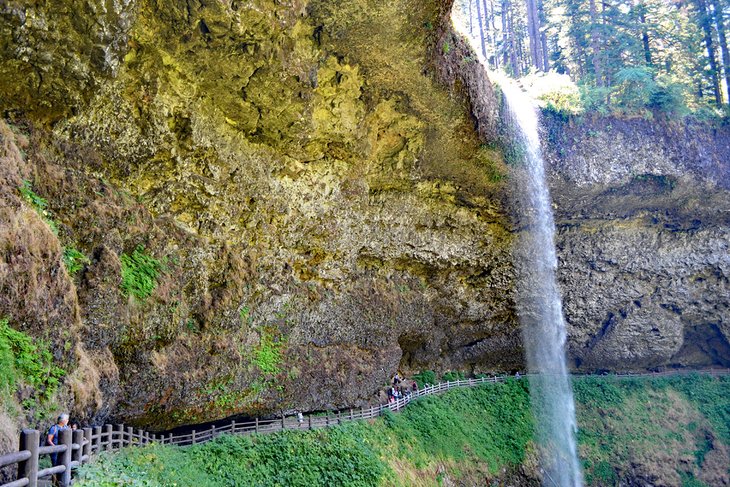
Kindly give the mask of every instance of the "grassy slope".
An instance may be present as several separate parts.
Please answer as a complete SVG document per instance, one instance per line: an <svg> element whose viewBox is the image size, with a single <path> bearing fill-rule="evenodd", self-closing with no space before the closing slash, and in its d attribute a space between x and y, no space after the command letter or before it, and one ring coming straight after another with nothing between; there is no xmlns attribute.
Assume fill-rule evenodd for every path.
<svg viewBox="0 0 730 487"><path fill-rule="evenodd" d="M527 382L523 381L451 392L441 397L424 398L397 415L390 415L371 423L361 422L313 432L290 432L258 437L224 437L210 443L186 449L152 446L105 457L84 469L84 485L303 485L438 485L445 477L461 479L465 484L484 483L484 479L512 478L521 485L534 480L524 476L536 470ZM620 380L604 379L581 379L576 382L580 431L580 447L588 485L613 485L618 478L639 478L661 485L720 485L728 476L728 448L730 441L730 379L688 378ZM122 479L116 484L104 479Z"/></svg>

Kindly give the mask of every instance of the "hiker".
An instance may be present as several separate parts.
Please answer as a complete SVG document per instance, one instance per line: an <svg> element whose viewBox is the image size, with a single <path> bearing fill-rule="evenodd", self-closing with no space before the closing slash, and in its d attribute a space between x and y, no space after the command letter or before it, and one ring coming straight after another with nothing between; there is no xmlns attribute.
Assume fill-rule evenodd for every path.
<svg viewBox="0 0 730 487"><path fill-rule="evenodd" d="M515 379L518 380L520 380L521 377L519 371L517 371L515 375Z"/></svg>
<svg viewBox="0 0 730 487"><path fill-rule="evenodd" d="M396 386L400 383L401 380L399 375L397 372L393 378L393 385Z"/></svg>
<svg viewBox="0 0 730 487"><path fill-rule="evenodd" d="M54 446L58 445L60 432L68 429L69 416L67 413L63 413L57 417L57 423L50 427L47 435L46 442L47 446ZM59 465L59 452L55 452L50 454L52 465L54 467ZM53 484L57 485L58 481L56 473L53 476Z"/></svg>
<svg viewBox="0 0 730 487"><path fill-rule="evenodd" d="M414 393L418 392L418 386L416 381L413 381L412 386L412 392Z"/></svg>
<svg viewBox="0 0 730 487"><path fill-rule="evenodd" d="M301 411L297 411L297 420L300 425L302 425L304 421L304 417Z"/></svg>

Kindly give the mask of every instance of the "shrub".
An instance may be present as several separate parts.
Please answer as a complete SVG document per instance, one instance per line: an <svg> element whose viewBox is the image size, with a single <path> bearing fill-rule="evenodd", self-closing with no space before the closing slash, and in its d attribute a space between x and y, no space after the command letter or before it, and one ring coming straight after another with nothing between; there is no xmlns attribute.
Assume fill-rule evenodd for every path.
<svg viewBox="0 0 730 487"><path fill-rule="evenodd" d="M609 113L608 98L610 93L610 89L599 87L594 87L587 85L579 85L579 88L582 106L586 112L596 112L600 114L605 115Z"/></svg>
<svg viewBox="0 0 730 487"><path fill-rule="evenodd" d="M387 470L377 451L366 436L367 428L360 424L349 424L341 427L318 431L296 432L289 431L263 436L236 436L224 435L211 442L184 449L154 445L141 448L129 448L116 455L101 455L97 462L81 469L79 486L138 485L142 486L195 485L200 487L226 485L233 486L259 486L268 485L295 486L340 485L362 487L379 485L381 479ZM107 479L114 479L119 483L113 483Z"/></svg>
<svg viewBox="0 0 730 487"><path fill-rule="evenodd" d="M159 274L163 269L161 262L146 254L144 247L140 245L134 250L132 254L122 254L121 258L122 268L122 279L121 288L123 293L128 296L131 295L140 300L144 300L150 296L156 287Z"/></svg>
<svg viewBox="0 0 730 487"><path fill-rule="evenodd" d="M443 374L442 379L444 381L448 381L448 382L452 381L463 380L465 379L465 376L463 372L459 371L450 371Z"/></svg>
<svg viewBox="0 0 730 487"><path fill-rule="evenodd" d="M630 111L637 111L648 106L659 89L654 77L654 73L652 69L645 67L632 67L619 70L615 75L617 86L612 90L621 107Z"/></svg>
<svg viewBox="0 0 730 487"><path fill-rule="evenodd" d="M419 388L423 388L425 384L436 384L437 380L435 372L430 370L426 370L414 375L413 378L417 383Z"/></svg>

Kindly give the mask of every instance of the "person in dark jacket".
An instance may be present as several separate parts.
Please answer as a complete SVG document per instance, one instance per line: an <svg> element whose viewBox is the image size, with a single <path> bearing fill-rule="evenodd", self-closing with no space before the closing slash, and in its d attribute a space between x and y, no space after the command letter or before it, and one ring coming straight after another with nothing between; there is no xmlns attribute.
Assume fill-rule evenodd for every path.
<svg viewBox="0 0 730 487"><path fill-rule="evenodd" d="M58 445L59 442L60 432L68 429L69 416L66 412L58 416L56 424L52 425L49 429L46 440L46 446L53 446ZM59 453L55 452L50 455L53 467L59 465ZM57 475L53 475L53 484L57 485L58 482Z"/></svg>

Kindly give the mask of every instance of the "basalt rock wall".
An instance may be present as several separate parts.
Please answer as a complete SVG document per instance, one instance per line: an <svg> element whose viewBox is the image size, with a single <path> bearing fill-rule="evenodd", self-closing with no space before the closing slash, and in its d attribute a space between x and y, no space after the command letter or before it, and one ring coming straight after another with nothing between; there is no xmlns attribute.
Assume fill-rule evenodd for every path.
<svg viewBox="0 0 730 487"><path fill-rule="evenodd" d="M502 202L505 168L499 152L484 145L474 125L462 77L454 67L468 62L449 30L450 1L172 1L168 2L72 0L65 2L5 2L0 9L0 103L4 117L0 265L0 317L7 317L11 326L47 343L67 371L57 408L69 407L80 421L110 419L157 428L216 419L233 413L258 414L290 408L313 409L354 406L370 401L395 370L512 368L521 365L519 333L513 310L509 220ZM136 278L129 264L134 255L151 257L161 264L151 296L139 298L124 292L122 283ZM68 272L61 257L71 247L88 258L77 273ZM496 99L483 78L481 111L496 117ZM37 212L19 190L25 184L48 204ZM24 424L44 416L26 403L13 421Z"/></svg>
<svg viewBox="0 0 730 487"><path fill-rule="evenodd" d="M689 366L730 365L730 284L730 127L689 121L625 120L608 117L564 119L545 113L543 139L549 166L549 178L558 231L559 275L570 338L569 349L578 369L626 370L667 366Z"/></svg>

